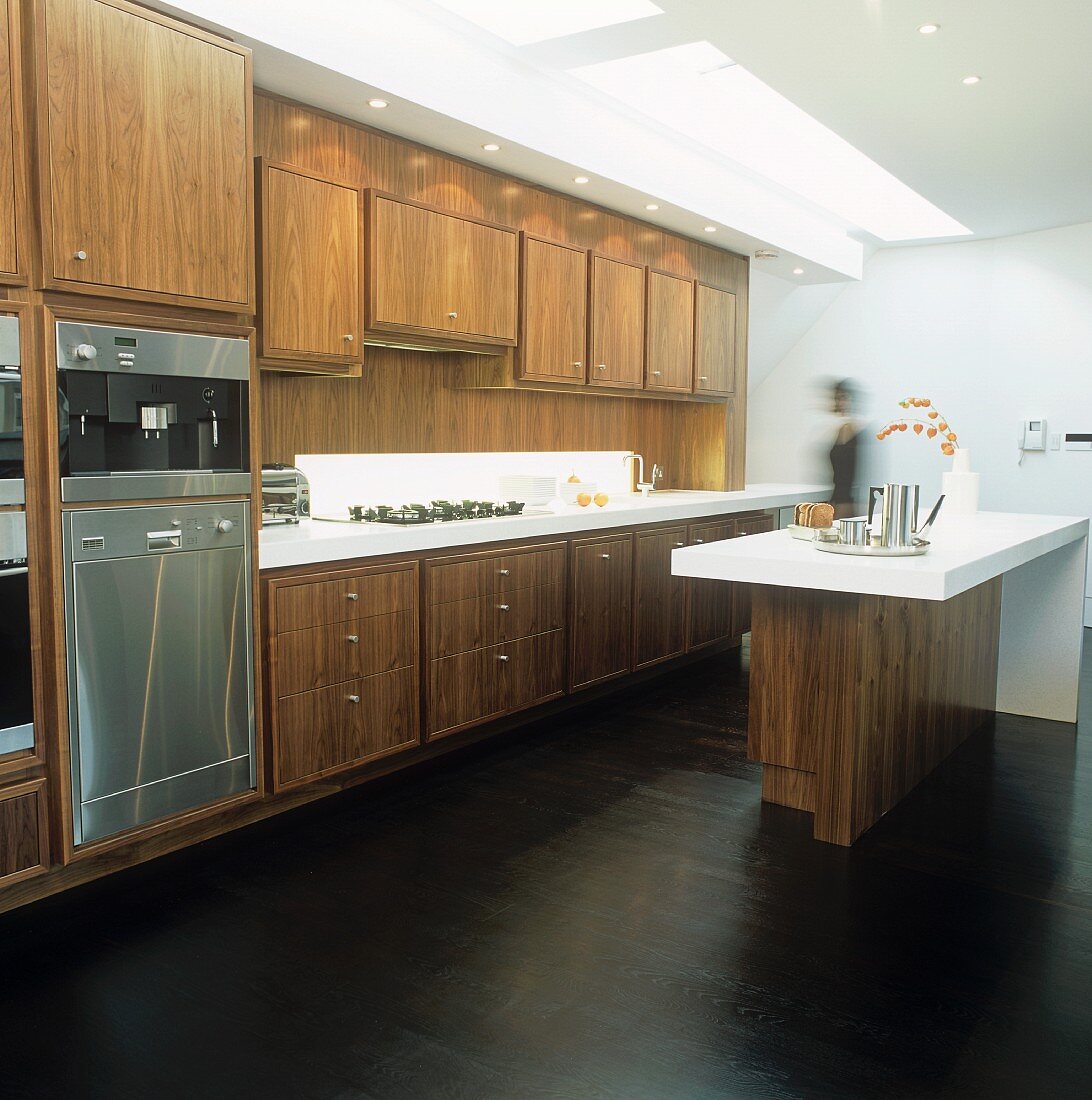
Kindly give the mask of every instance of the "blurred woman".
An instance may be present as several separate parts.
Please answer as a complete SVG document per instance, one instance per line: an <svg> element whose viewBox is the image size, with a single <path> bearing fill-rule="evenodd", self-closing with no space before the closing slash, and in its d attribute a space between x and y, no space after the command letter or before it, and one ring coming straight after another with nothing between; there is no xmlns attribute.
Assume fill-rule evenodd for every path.
<svg viewBox="0 0 1092 1100"><path fill-rule="evenodd" d="M834 439L829 454L833 487L830 502L834 507L836 519L860 514L859 497L855 490L858 467L861 427L853 417L853 407L856 394L854 388L847 379L832 383L830 390L830 406L836 422Z"/></svg>

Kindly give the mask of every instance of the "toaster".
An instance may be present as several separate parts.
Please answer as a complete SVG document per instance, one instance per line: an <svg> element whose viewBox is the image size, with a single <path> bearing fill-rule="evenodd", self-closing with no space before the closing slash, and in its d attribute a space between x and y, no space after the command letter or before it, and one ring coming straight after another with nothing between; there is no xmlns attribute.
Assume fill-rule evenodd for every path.
<svg viewBox="0 0 1092 1100"><path fill-rule="evenodd" d="M280 464L270 464L262 466L262 510L261 515L262 527L281 523L298 524L302 518L310 517L310 489L308 479L298 468Z"/></svg>

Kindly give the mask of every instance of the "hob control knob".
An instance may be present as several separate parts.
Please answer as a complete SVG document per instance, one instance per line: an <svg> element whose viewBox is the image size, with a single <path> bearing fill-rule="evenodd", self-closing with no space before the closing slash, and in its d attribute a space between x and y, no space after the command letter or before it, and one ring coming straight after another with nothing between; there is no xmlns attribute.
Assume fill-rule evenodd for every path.
<svg viewBox="0 0 1092 1100"><path fill-rule="evenodd" d="M223 519L217 522L216 527L217 531L224 534L229 533L233 530L235 525L234 522L229 519Z"/></svg>
<svg viewBox="0 0 1092 1100"><path fill-rule="evenodd" d="M76 358L85 361L97 359L98 351L96 346L86 343L81 343L75 349L75 354Z"/></svg>

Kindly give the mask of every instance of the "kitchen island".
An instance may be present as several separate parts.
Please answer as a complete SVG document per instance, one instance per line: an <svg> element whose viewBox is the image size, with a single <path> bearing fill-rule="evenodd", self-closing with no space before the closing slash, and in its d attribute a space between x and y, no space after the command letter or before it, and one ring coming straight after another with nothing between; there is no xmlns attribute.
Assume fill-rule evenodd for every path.
<svg viewBox="0 0 1092 1100"><path fill-rule="evenodd" d="M763 800L812 812L816 839L849 846L997 710L1070 723L1076 721L1088 531L1087 518L982 513L966 518L948 517L935 527L930 552L920 557L870 559L824 553L780 530L742 540L676 549L671 562L676 576L754 583L748 755L763 763Z"/></svg>

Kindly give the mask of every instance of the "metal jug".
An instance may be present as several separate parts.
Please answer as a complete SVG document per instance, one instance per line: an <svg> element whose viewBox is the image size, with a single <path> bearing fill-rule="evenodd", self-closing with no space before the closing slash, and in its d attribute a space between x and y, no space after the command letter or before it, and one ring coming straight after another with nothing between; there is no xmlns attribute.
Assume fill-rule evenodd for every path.
<svg viewBox="0 0 1092 1100"><path fill-rule="evenodd" d="M919 493L919 485L886 483L883 487L870 487L868 519L871 535L878 540L881 547L908 547L913 545L917 528ZM877 503L880 503L880 515L878 527L874 519Z"/></svg>

